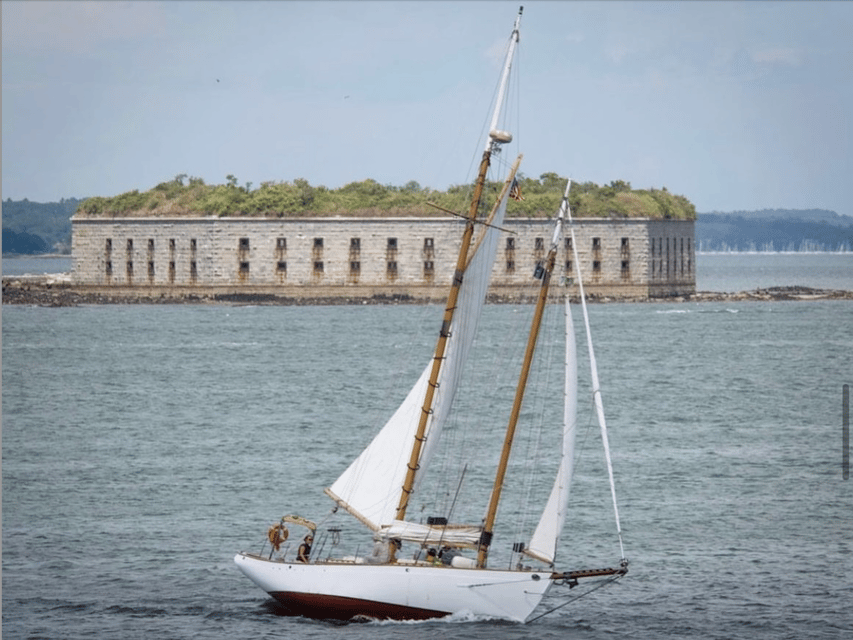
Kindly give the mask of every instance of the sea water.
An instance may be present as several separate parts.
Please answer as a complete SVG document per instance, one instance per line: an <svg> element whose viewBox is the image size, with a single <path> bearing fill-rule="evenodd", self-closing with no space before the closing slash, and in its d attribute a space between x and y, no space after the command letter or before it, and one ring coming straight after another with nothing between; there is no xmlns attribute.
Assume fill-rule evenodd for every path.
<svg viewBox="0 0 853 640"><path fill-rule="evenodd" d="M3 634L10 638L429 638L439 634L448 638L842 638L853 633L853 484L842 476L842 385L853 383L853 304L849 301L591 305L590 314L608 423L629 574L619 582L572 601L583 589L555 589L540 611L561 607L530 626L461 616L442 621L337 625L286 616L232 564L235 551L261 551L267 527L287 512L316 517L327 514L331 503L321 493L367 442L427 360L442 311L438 306L263 307L214 305L38 307L3 307ZM604 549L618 562L614 535L576 526L587 508L584 478L577 485L560 557L596 557ZM482 344L497 344L490 327L508 328L528 307L489 305L484 314ZM581 396L582 411L589 413L589 397Z"/></svg>

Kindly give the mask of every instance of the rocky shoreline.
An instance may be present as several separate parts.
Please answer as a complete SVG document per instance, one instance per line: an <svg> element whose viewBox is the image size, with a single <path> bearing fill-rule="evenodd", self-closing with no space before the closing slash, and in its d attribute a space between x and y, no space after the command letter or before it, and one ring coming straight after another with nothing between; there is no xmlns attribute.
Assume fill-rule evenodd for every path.
<svg viewBox="0 0 853 640"><path fill-rule="evenodd" d="M7 276L2 279L2 304L31 305L49 307L113 304L208 304L306 306L315 305L420 304L424 302L413 295L387 295L336 297L310 296L287 297L268 293L221 293L199 294L193 293L146 295L114 295L74 287L67 274L39 276ZM694 294L657 299L601 297L590 296L589 301L595 303L633 302L681 303L686 302L800 301L829 300L853 300L853 291L818 289L800 286L783 286L734 293L718 292L698 292ZM513 303L519 301L490 296L489 303Z"/></svg>

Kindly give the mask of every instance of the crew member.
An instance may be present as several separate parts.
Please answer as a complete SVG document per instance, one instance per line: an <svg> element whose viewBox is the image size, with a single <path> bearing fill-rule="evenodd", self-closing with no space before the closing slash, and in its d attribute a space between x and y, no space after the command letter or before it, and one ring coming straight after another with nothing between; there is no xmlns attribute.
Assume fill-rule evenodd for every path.
<svg viewBox="0 0 853 640"><path fill-rule="evenodd" d="M300 562L308 563L310 558L311 548L313 541L313 534L309 534L304 537L303 543L299 547L297 553L297 560Z"/></svg>

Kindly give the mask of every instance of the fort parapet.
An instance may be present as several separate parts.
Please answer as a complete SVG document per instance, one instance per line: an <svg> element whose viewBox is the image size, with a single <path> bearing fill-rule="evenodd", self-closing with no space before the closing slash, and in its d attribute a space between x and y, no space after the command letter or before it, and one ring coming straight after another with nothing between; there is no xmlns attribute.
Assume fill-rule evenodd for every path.
<svg viewBox="0 0 853 640"><path fill-rule="evenodd" d="M197 217L153 218L126 217L94 218L76 216L72 220L73 286L78 289L117 295L164 296L254 294L301 298L373 298L405 296L420 301L443 301L454 270L462 222L449 218L356 218L340 217L294 218ZM662 298L696 293L694 224L693 220L576 218L574 228L585 289L590 296L623 299ZM550 219L506 219L489 292L491 299L515 299L530 288L536 264L546 256L553 223ZM573 253L568 237L558 251L558 266L573 267Z"/></svg>

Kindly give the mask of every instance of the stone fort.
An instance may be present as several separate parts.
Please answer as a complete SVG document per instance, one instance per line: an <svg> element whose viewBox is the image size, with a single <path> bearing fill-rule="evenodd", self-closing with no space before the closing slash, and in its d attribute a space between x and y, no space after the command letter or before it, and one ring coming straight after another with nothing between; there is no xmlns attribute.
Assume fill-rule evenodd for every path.
<svg viewBox="0 0 853 640"><path fill-rule="evenodd" d="M235 217L127 217L91 218L75 216L72 220L73 279L75 287L121 295L256 294L309 299L405 297L419 301L443 301L453 274L464 222L451 218L373 217L257 218ZM573 222L580 264L575 266L570 237L564 239L559 249L556 274L579 267L587 294L594 298L647 299L693 294L696 290L694 220L580 218ZM515 299L532 285L535 266L547 255L553 226L552 219L508 218L504 223L489 293L492 300Z"/></svg>

